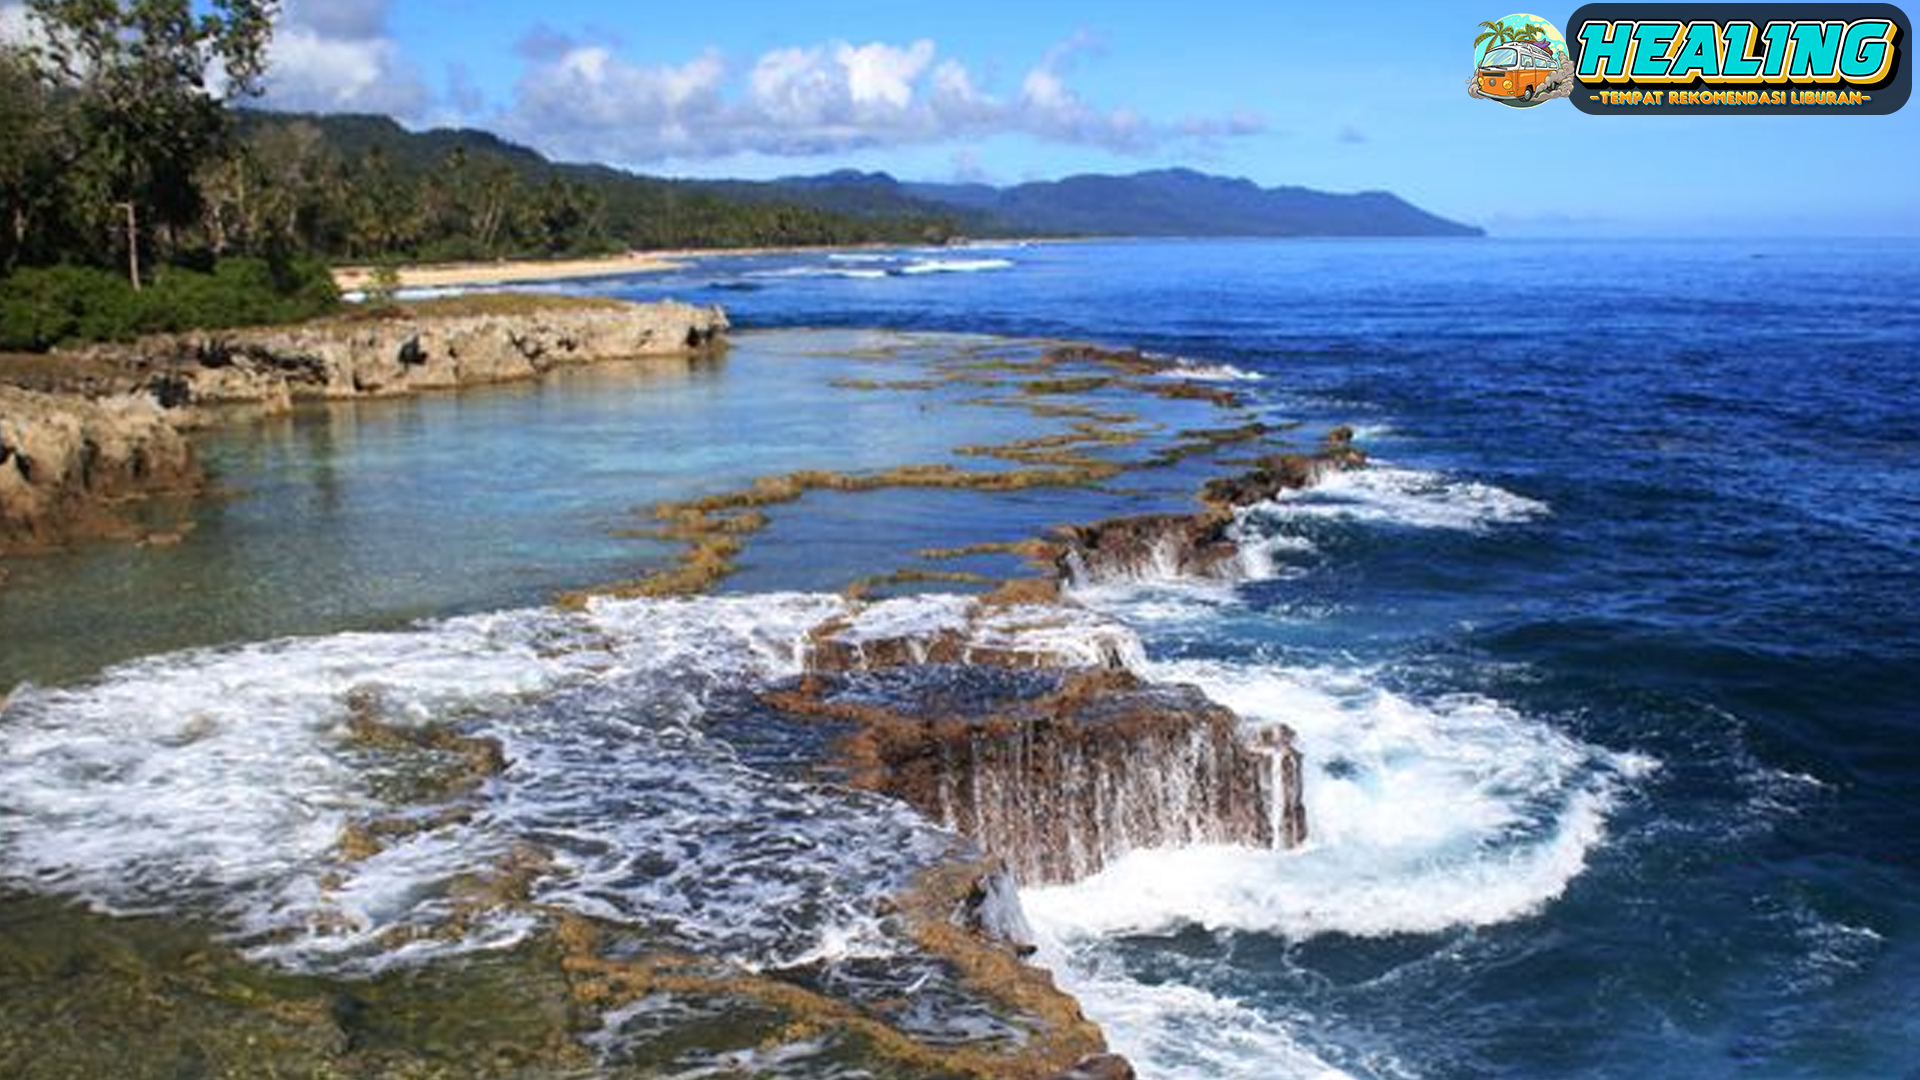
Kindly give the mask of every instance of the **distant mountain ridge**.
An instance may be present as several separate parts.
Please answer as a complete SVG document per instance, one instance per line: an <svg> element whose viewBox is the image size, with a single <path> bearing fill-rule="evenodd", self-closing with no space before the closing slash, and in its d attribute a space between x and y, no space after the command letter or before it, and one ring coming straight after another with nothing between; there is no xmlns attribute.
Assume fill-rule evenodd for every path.
<svg viewBox="0 0 1920 1080"><path fill-rule="evenodd" d="M657 207L678 207L688 196L705 196L716 203L805 208L903 235L1221 237L1468 237L1485 235L1482 229L1434 215L1384 190L1339 195L1296 186L1263 188L1249 180L1216 176L1185 168L1150 170L1127 175L1082 175L1003 187L981 184L903 182L887 173L846 170L766 181L663 179L603 165L553 163L532 149L480 130L446 129L410 132L384 116L251 113L247 126L300 123L317 126L339 153L355 157L377 147L387 158L425 172L457 148L471 157L501 162L528 179L554 177L595 187L613 208L636 220Z"/></svg>
<svg viewBox="0 0 1920 1080"><path fill-rule="evenodd" d="M1183 167L1116 175L1086 174L1001 188L982 183L956 184L903 182L886 173L845 170L760 183L724 182L721 189L748 197L768 197L857 214L861 205L945 208L975 222L985 222L990 231L1025 235L1170 237L1468 237L1485 235L1482 229L1437 216L1383 190L1340 195L1296 186L1263 188L1249 180L1210 175Z"/></svg>
<svg viewBox="0 0 1920 1080"><path fill-rule="evenodd" d="M1017 230L1049 233L1141 236L1252 237L1364 236L1427 237L1484 235L1484 230L1437 216L1383 190L1340 195L1296 186L1263 188L1248 180L1210 175L1176 167L1124 175L1080 175L998 189L985 185L907 184L905 189L919 198L987 214Z"/></svg>

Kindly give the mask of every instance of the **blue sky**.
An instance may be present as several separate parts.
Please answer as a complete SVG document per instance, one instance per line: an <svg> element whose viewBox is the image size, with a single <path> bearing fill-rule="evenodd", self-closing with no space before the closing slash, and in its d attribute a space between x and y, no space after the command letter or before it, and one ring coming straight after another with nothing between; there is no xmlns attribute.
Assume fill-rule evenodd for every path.
<svg viewBox="0 0 1920 1080"><path fill-rule="evenodd" d="M410 124L455 123L490 128L563 158L601 160L659 174L762 177L847 167L884 169L912 179L983 178L998 182L1175 165L1338 191L1387 188L1431 210L1509 235L1920 235L1913 177L1920 162L1920 104L1889 117L1784 116L1592 117L1560 102L1520 111L1466 95L1476 23L1511 12L1458 3L1297 4L1218 0L914 3L862 0L486 3L457 0L291 0L282 31L278 105L391 111ZM1534 12L1563 25L1573 7Z"/></svg>

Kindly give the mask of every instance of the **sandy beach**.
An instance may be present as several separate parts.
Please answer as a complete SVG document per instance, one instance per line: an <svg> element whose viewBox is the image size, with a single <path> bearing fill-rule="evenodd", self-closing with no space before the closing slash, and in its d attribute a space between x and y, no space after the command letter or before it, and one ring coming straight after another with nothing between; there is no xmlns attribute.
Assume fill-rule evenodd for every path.
<svg viewBox="0 0 1920 1080"><path fill-rule="evenodd" d="M875 243L869 244L807 245L693 249L663 249L589 258L549 260L521 260L405 266L399 268L400 288L408 289L548 282L632 274L657 273L677 269L694 259L822 252L888 251L911 245ZM344 293L365 289L374 269L366 266L339 266L333 272L336 283ZM1021 238L1004 242L1024 246L1077 242L1071 238Z"/></svg>
<svg viewBox="0 0 1920 1080"><path fill-rule="evenodd" d="M402 267L398 270L400 287L409 289L555 281L668 271L680 265L676 258L688 253L648 252L631 252L627 254L576 259L480 262ZM335 267L334 278L343 293L366 289L374 269L364 266Z"/></svg>

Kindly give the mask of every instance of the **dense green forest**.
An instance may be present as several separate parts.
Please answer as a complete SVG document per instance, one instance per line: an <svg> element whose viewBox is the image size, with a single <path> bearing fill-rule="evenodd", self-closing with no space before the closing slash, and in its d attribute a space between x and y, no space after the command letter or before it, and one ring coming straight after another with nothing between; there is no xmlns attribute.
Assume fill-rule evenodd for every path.
<svg viewBox="0 0 1920 1080"><path fill-rule="evenodd" d="M0 347L43 348L65 340L125 337L148 331L304 318L336 306L327 263L475 260L596 254L633 248L774 246L874 241L938 242L953 236L964 214L906 198L850 211L776 197L733 197L701 183L646 178L599 166L559 165L479 131L410 133L383 117L309 117L245 111L239 107L260 90L277 5L270 0L26 0L34 31L0 45Z"/></svg>
<svg viewBox="0 0 1920 1080"><path fill-rule="evenodd" d="M939 243L969 224L965 213L913 198L876 199L838 208L815 205L776 186L655 179L604 166L554 163L526 148L476 130L407 131L387 117L246 112L236 115L237 154L222 162L206 188L207 229L232 243L284 236L302 251L337 259L372 261L394 257L434 261L589 254L639 248L719 248L872 242Z"/></svg>
<svg viewBox="0 0 1920 1080"><path fill-rule="evenodd" d="M138 0L126 4L36 0L29 6L44 23L66 27L62 48L0 44L0 180L4 180L4 235L0 235L0 272L63 263L134 269L135 264L205 266L227 256L365 261L485 259L589 254L640 247L726 247L874 241L938 242L958 230L960 214L914 199L842 210L777 199L731 196L705 184L640 177L606 167L558 165L480 131L409 133L382 116L311 117L237 111L230 103L253 85L231 73L260 70L269 26L263 4L229 4L227 16L194 16L186 0ZM227 99L216 98L203 84L215 57L229 75Z"/></svg>

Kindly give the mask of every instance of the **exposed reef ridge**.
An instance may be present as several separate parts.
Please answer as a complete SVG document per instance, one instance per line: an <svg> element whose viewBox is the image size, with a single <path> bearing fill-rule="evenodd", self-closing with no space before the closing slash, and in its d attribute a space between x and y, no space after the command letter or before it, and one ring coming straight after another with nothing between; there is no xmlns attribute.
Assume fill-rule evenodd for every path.
<svg viewBox="0 0 1920 1080"><path fill-rule="evenodd" d="M481 296L326 319L297 326L156 336L128 344L98 345L46 357L0 357L0 554L31 552L86 538L159 535L134 527L124 505L137 496L197 490L204 480L183 431L223 420L287 412L298 400L401 396L422 391L533 378L561 365L631 358L701 354L722 346L729 323L722 309L674 303L637 304L608 300L537 299Z"/></svg>
<svg viewBox="0 0 1920 1080"><path fill-rule="evenodd" d="M44 549L83 535L137 535L139 531L123 511L130 498L168 492L189 493L199 490L204 478L191 445L151 399L135 395L116 395L96 401L0 386L0 553Z"/></svg>
<svg viewBox="0 0 1920 1080"><path fill-rule="evenodd" d="M1050 539L1015 546L1032 562L1051 569L1054 577L978 598L884 600L816 626L801 647L805 676L764 696L768 705L788 715L845 725L842 763L855 784L897 797L1006 862L1020 882L1035 886L1079 881L1133 850L1212 843L1283 849L1300 845L1307 837L1300 754L1286 726L1250 730L1194 687L1148 683L1133 672L1140 647L1130 633L1060 596L1060 586L1163 574L1229 576L1241 557L1232 527L1246 507L1311 485L1328 472L1365 463L1349 428L1339 428L1314 453L1267 455L1240 474L1210 482L1194 514L1154 514L1057 529Z"/></svg>
<svg viewBox="0 0 1920 1080"><path fill-rule="evenodd" d="M1081 586L1103 581L1182 577L1232 578L1243 575L1242 549L1233 534L1242 511L1287 492L1311 487L1329 472L1363 466L1366 454L1354 445L1352 429L1344 426L1331 431L1316 454L1287 453L1264 456L1244 473L1210 481L1202 490L1200 512L1129 516L1058 529L1055 565L1063 581Z"/></svg>

